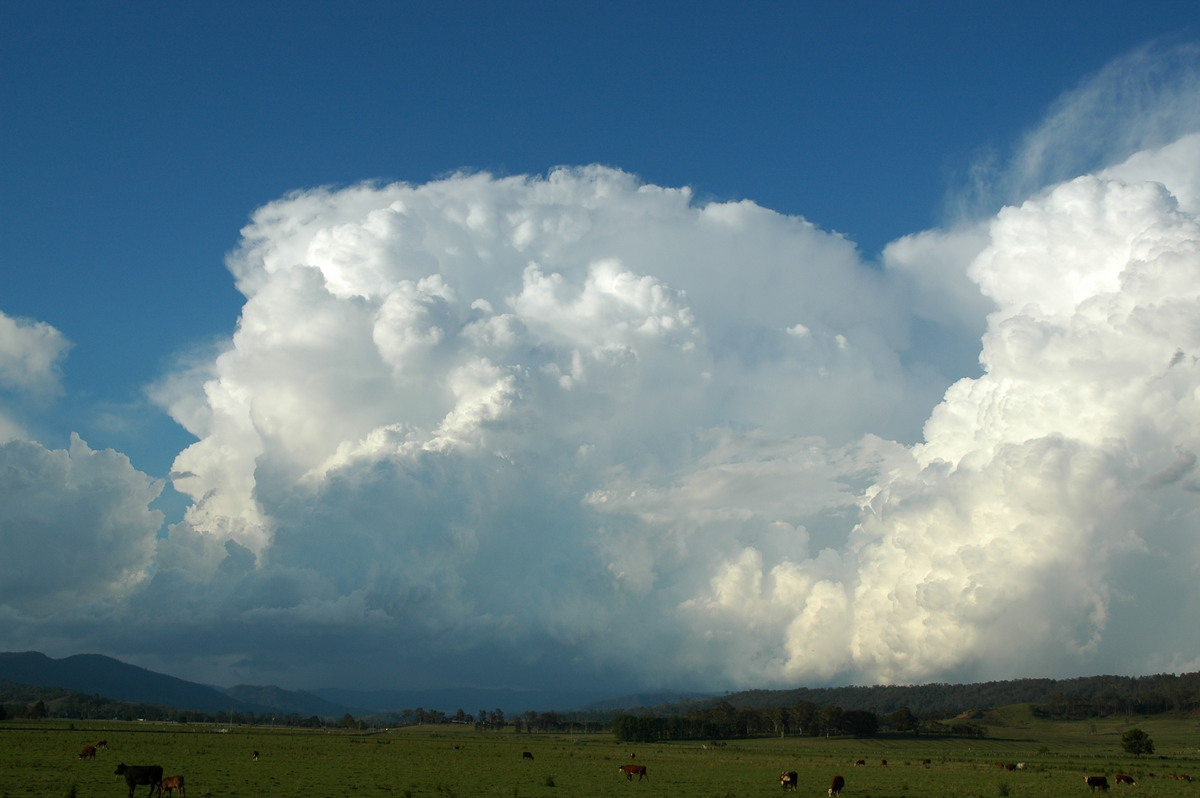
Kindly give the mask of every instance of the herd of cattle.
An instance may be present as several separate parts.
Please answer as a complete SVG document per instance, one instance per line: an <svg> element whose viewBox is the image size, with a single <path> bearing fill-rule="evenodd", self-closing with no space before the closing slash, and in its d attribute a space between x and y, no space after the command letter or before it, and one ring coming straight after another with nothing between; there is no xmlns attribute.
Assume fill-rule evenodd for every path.
<svg viewBox="0 0 1200 798"><path fill-rule="evenodd" d="M182 798L186 797L185 778L182 774L164 778L162 766L156 765L132 766L120 762L113 775L123 776L129 789L129 798L133 798L136 786L149 785L148 795L157 794L162 797L163 792L176 793ZM95 759L97 752L108 747L106 740L102 740L94 745L85 746L78 754L79 759ZM254 759L258 759L258 752L254 751Z"/></svg>
<svg viewBox="0 0 1200 798"><path fill-rule="evenodd" d="M160 798L164 792L176 792L182 798L186 796L184 775L164 777L162 767L158 765L145 765L133 766L122 763L117 766L114 775L123 776L129 789L129 798L133 798L136 786L149 785L148 797L157 792ZM618 767L618 771L630 782L636 774L638 781L650 780L646 765L626 764ZM1091 792L1106 792L1110 787L1107 776L1085 776L1085 783ZM781 787L786 791L797 791L799 776L797 771L784 771L779 776ZM93 745L85 746L78 754L79 759L95 759L97 752L108 747L106 740L102 740ZM841 795L846 783L843 775L834 775L826 792L830 798ZM1010 771L1026 769L1026 762L1015 763L995 762L996 766ZM1132 776L1118 773L1114 777L1115 783L1136 786L1136 782ZM1191 776L1171 773L1164 777L1189 782L1193 780ZM532 752L522 751L522 759L534 760ZM852 763L856 766L866 766L866 760L859 759ZM931 767L931 759L923 759L922 766ZM259 758L259 751L254 751L252 757L256 762ZM880 766L887 766L887 759L881 759ZM630 754L630 758L636 758L636 754Z"/></svg>

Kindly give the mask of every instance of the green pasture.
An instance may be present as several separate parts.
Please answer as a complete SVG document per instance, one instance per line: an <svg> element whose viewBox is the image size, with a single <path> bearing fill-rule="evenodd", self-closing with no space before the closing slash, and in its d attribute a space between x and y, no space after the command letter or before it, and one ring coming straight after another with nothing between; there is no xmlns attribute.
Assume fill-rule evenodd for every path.
<svg viewBox="0 0 1200 798"><path fill-rule="evenodd" d="M1109 795L1145 798L1200 795L1200 719L1126 718L1060 723L1037 720L1018 706L973 719L989 729L989 738L972 740L883 735L864 739L795 737L705 743L617 744L610 734L525 734L486 732L451 725L366 732L220 727L208 725L65 721L10 721L0 724L0 797L125 798L128 788L114 773L117 764L161 764L165 775L185 774L189 798L292 798L410 798L415 795L436 798L604 798L614 796L723 798L782 795L777 774L790 769L799 773L798 796L823 796L833 774L845 776L847 798L1042 798L1089 794L1083 776L1128 773L1138 779L1136 787L1115 786ZM1151 734L1156 754L1138 760L1121 751L1120 734L1134 725ZM628 782L616 769L630 762L647 765L650 780ZM78 760L79 749L105 738L110 746L93 760ZM1026 762L1026 769L1011 772L995 766L997 762ZM1194 775L1194 783L1164 778L1169 773Z"/></svg>

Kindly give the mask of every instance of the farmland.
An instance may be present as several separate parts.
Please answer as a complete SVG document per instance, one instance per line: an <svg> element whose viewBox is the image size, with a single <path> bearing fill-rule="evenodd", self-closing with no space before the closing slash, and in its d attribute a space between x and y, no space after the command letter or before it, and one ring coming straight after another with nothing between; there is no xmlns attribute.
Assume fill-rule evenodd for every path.
<svg viewBox="0 0 1200 798"><path fill-rule="evenodd" d="M125 783L113 773L117 764L162 764L166 775L185 774L190 798L236 798L250 796L391 798L500 796L504 798L600 798L629 795L716 798L781 795L778 772L791 769L799 773L798 795L823 796L831 775L845 775L848 798L1049 798L1088 794L1082 776L1129 773L1139 781L1135 787L1113 787L1114 796L1194 796L1200 794L1200 719L1116 717L1091 721L1056 722L1034 719L1024 707L1010 707L975 719L988 727L988 739L965 739L878 735L865 739L792 737L701 743L618 744L610 734L521 734L479 731L449 724L367 732L278 729L256 727L80 721L0 722L0 798L26 796L125 797ZM1156 754L1138 760L1121 750L1121 733L1136 725L1155 740ZM649 781L628 783L616 769L632 760L648 767ZM77 759L80 748L107 739L94 761ZM1027 763L1021 771L997 769L996 762ZM1166 778L1167 773L1194 775L1193 783Z"/></svg>

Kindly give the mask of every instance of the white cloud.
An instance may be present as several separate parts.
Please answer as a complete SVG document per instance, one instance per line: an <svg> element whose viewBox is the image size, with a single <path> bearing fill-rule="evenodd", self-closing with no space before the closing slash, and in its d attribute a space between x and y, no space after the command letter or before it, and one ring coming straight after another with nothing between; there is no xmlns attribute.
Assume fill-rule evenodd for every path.
<svg viewBox="0 0 1200 798"><path fill-rule="evenodd" d="M47 323L12 317L0 311L0 390L9 392L14 398L39 404L61 393L60 363L71 345L60 331ZM27 433L15 413L16 407L0 403L0 442L26 437Z"/></svg>
<svg viewBox="0 0 1200 798"><path fill-rule="evenodd" d="M162 513L148 508L163 486L132 468L126 457L112 450L94 451L75 435L68 450L48 450L33 442L13 441L0 445L0 539L5 540L5 556L0 559L0 606L30 621L62 611L114 603L128 597L147 576L154 555L155 537L163 521Z"/></svg>
<svg viewBox="0 0 1200 798"><path fill-rule="evenodd" d="M70 456L19 443L6 452L24 462L106 462L105 502L122 496L123 542L83 584L111 598L105 627L75 637L121 653L207 663L229 681L435 685L604 682L719 687L1141 671L1197 662L1200 643L1177 633L1200 608L1196 579L1200 371L1200 147L1195 136L1163 137L1191 119L1187 107L1151 117L1154 131L1098 142L1086 173L1049 186L1037 181L1067 133L1095 115L1099 86L1125 75L1115 67L1058 106L1043 130L1031 134L1010 186L1035 184L1015 203L964 226L909 235L887 248L881 265L865 264L843 238L748 202L695 204L688 190L643 185L627 173L600 167L556 170L544 177L453 176L424 185L365 185L294 193L258 210L228 264L246 298L236 333L214 354L163 379L154 394L198 440L176 458L173 484L193 500L185 519L149 550L151 516L138 516L154 492L143 476L77 443ZM65 587L40 594L10 593L9 607L54 615L45 634L79 632ZM1155 103L1190 102L1185 92L1159 89Z"/></svg>

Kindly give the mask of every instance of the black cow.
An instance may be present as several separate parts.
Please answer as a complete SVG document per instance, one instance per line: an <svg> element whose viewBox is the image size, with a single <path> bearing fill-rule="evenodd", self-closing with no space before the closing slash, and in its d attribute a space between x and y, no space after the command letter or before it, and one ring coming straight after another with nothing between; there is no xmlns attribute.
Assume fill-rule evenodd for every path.
<svg viewBox="0 0 1200 798"><path fill-rule="evenodd" d="M160 765L138 766L128 766L122 763L117 766L115 775L124 776L129 789L129 798L133 798L136 786L145 784L150 786L148 795L153 795L156 790L161 798L161 788L159 784L163 777L163 769Z"/></svg>
<svg viewBox="0 0 1200 798"><path fill-rule="evenodd" d="M1105 791L1109 790L1109 784L1105 776L1085 776L1086 783L1092 792L1095 792L1096 790Z"/></svg>
<svg viewBox="0 0 1200 798"><path fill-rule="evenodd" d="M798 775L794 770L780 773L780 781L781 787L785 790L795 791L797 789Z"/></svg>
<svg viewBox="0 0 1200 798"><path fill-rule="evenodd" d="M532 753L528 751L522 751L522 758L532 760L535 758Z"/></svg>

